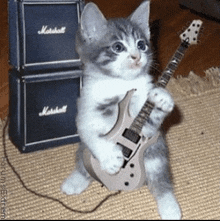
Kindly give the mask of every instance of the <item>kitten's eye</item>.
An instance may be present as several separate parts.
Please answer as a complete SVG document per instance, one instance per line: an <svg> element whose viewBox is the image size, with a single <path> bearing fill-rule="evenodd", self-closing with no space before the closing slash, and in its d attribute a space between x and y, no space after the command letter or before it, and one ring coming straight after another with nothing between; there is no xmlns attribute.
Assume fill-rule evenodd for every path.
<svg viewBox="0 0 220 221"><path fill-rule="evenodd" d="M119 53L125 50L125 46L120 42L115 42L112 46L112 50L117 53Z"/></svg>
<svg viewBox="0 0 220 221"><path fill-rule="evenodd" d="M139 40L137 43L137 48L143 51L146 51L147 49L147 48L146 44L144 40Z"/></svg>

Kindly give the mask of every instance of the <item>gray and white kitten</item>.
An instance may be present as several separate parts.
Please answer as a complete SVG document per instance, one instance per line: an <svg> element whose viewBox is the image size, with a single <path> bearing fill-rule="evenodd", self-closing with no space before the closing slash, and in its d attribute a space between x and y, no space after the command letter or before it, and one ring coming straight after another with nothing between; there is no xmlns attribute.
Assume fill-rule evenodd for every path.
<svg viewBox="0 0 220 221"><path fill-rule="evenodd" d="M83 85L78 103L77 127L81 140L76 158L76 168L62 184L61 190L68 195L75 194L79 194L86 189L93 180L88 173L85 168L82 161L82 153L84 148L88 148L99 161L102 169L111 174L117 173L123 165L123 156L121 148L117 145L105 139L104 135L112 129L117 119L118 113L118 104L124 97L127 92L133 88L137 89L130 102L129 111L134 118L137 115L147 98L156 104L152 112L148 121L143 128L143 134L151 138L160 128L161 124L166 116L171 112L174 106L174 102L170 94L164 89L155 87L152 80L149 70L152 62L150 44L149 12L150 2L145 0L135 11L130 17L126 19L106 20L96 5L92 3L88 3L85 7L82 14L80 27L76 39L76 48L84 65L83 78ZM168 155L168 150L163 136L161 132L158 142L148 148L144 155L144 159L147 178L146 183L157 201L159 213L162 219L181 219L181 211L174 194L169 170Z"/></svg>

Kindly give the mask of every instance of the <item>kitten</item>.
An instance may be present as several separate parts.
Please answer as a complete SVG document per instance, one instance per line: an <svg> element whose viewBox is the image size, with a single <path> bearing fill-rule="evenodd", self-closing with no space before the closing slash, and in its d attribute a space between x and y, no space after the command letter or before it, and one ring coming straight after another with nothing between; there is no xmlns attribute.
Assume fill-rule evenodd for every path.
<svg viewBox="0 0 220 221"><path fill-rule="evenodd" d="M103 136L111 130L117 120L118 112L118 104L124 97L127 91L137 88L131 100L129 108L130 114L134 117L137 115L147 98L156 104L152 112L148 121L143 128L144 135L150 137L155 135L160 129L161 124L166 116L171 112L174 106L174 102L170 94L164 89L155 87L152 80L149 70L152 62L150 44L149 12L150 2L145 0L128 19L121 19L106 20L95 4L89 3L86 5L82 14L81 23L76 38L76 48L84 65L83 80L83 85L78 103L77 127L81 140L76 158L76 168L61 186L61 190L68 195L81 193L88 187L92 180L85 168L82 161L82 153L85 148L89 148L95 157L99 160L101 168L110 174L116 174L120 169L124 161L121 148L113 143L107 140ZM163 136L161 132L158 142L147 149L144 155L144 159L148 186L157 201L159 213L162 219L181 219L181 212L178 203L174 195L172 184L169 172L168 155L168 150Z"/></svg>

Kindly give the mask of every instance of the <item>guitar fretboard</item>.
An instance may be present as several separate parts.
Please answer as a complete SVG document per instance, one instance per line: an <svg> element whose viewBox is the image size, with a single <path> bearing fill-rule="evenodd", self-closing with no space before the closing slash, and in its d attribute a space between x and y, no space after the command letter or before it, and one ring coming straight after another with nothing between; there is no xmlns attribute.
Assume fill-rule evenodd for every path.
<svg viewBox="0 0 220 221"><path fill-rule="evenodd" d="M183 42L178 48L168 64L163 72L161 77L159 79L156 85L156 86L165 88L167 84L172 76L174 72L177 68L179 64L183 58L186 50L188 48L188 44L187 42Z"/></svg>
<svg viewBox="0 0 220 221"><path fill-rule="evenodd" d="M161 76L156 84L157 87L161 87L165 88L167 84L172 76L174 72L177 68L179 63L180 63L184 56L185 52L189 45L188 43L184 41L180 45L173 56L163 72ZM143 126L147 121L154 107L154 104L148 100L144 103L144 104L142 108L137 116L134 120L129 129L139 134L142 130Z"/></svg>

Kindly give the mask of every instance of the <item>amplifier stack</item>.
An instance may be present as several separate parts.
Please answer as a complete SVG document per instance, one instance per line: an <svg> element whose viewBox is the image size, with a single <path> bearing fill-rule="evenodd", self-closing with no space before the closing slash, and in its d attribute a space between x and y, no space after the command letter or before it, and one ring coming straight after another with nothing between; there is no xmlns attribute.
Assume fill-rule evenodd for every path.
<svg viewBox="0 0 220 221"><path fill-rule="evenodd" d="M81 62L78 55L75 50L75 35L77 30L84 4L83 0L8 0L9 24L9 60L11 67L9 74L10 99L9 102L9 135L11 140L18 148L23 153L35 151L80 141L76 128L75 119L77 113L76 104L82 84L82 77Z"/></svg>

